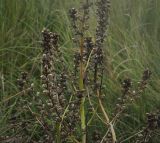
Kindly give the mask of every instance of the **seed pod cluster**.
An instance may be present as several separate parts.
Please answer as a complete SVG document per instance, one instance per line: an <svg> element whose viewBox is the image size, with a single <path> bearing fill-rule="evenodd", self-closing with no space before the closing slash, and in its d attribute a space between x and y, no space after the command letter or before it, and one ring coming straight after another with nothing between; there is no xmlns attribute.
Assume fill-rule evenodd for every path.
<svg viewBox="0 0 160 143"><path fill-rule="evenodd" d="M138 89L139 87L138 91L139 89L139 92L141 92L146 88L148 81L150 78L152 73L151 72L149 69L145 69L147 70L144 70L141 81L140 81L139 85Z"/></svg>
<svg viewBox="0 0 160 143"><path fill-rule="evenodd" d="M94 75L94 79L95 89L101 88L101 83L103 76L103 69L104 71L103 63L104 57L103 52L103 48L104 40L106 36L107 33L106 33L109 23L109 15L110 5L110 1L108 0L100 0L98 1L97 2L97 20L98 18L97 24L95 40L94 54L93 61L94 67L93 65Z"/></svg>
<svg viewBox="0 0 160 143"><path fill-rule="evenodd" d="M42 33L43 37L43 47L42 68L42 73L41 78L42 80L43 94L47 96L48 98L46 101L47 104L43 106L47 106L49 108L49 112L51 112L56 113L53 115L57 115L51 117L54 123L56 123L52 125L56 126L57 122L60 126L59 128L60 130L61 142L66 142L68 138L69 135L70 137L75 130L77 122L79 118L79 112L78 114L79 105L79 101L78 99L74 97L70 102L68 100L73 93L69 91L68 85L66 84L69 84L69 78L68 80L69 75L67 71L66 67L64 63L63 56L60 51L58 44L58 39L59 39L57 34L53 33L46 29L44 29ZM48 114L46 114L46 116L51 116ZM45 113L44 111L43 116Z"/></svg>
<svg viewBox="0 0 160 143"><path fill-rule="evenodd" d="M106 34L106 30L109 24L109 15L110 5L110 1L108 0L98 0L97 5L97 15L98 19L96 33L96 47L97 47L101 48L107 33Z"/></svg>
<svg viewBox="0 0 160 143"><path fill-rule="evenodd" d="M27 77L28 73L26 72L21 72L21 77L17 79L17 83L19 88L19 90L22 90L20 91L24 90L27 83Z"/></svg>
<svg viewBox="0 0 160 143"><path fill-rule="evenodd" d="M134 89L133 84L131 79L129 78L124 79L122 83L122 97L120 97L119 96L118 101L116 105L116 113L121 112L127 107L127 105L131 103L141 96L141 93L145 90L146 86L147 85L151 75L151 71L147 69L146 71L145 69L142 75L141 81L139 82L138 83L138 88Z"/></svg>
<svg viewBox="0 0 160 143"><path fill-rule="evenodd" d="M147 118L147 122L146 120L147 124L146 127L143 128L142 132L138 134L138 137L137 137L135 142L138 143L147 143L152 142L151 140L154 135L154 133L157 129L157 131L160 130L159 121L160 123L160 113L158 110L157 112L153 112L149 113L146 114Z"/></svg>
<svg viewBox="0 0 160 143"><path fill-rule="evenodd" d="M97 130L95 130L92 135L92 139L94 143L100 143L101 139L101 135L99 131Z"/></svg>
<svg viewBox="0 0 160 143"><path fill-rule="evenodd" d="M59 51L58 46L58 42L59 36L55 33L53 33L46 29L45 28L42 32L43 38L43 49L42 66L42 75L41 75L43 91L44 95L48 96L51 101L51 103L55 110L57 114L57 116L61 116L60 115L62 111L62 107L61 109L59 98L62 101L63 96L61 96L62 94L62 89L64 88L61 88L62 84L62 79L60 79L60 83L57 82L56 72L55 67L56 62L57 54Z"/></svg>

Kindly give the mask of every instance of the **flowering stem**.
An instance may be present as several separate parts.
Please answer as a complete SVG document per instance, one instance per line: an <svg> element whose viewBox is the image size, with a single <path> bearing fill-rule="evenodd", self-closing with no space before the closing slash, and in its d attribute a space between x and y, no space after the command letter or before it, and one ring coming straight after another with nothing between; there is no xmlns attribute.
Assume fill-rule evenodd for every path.
<svg viewBox="0 0 160 143"><path fill-rule="evenodd" d="M81 123L82 135L82 143L86 143L86 130L85 115L85 97L82 95L81 99L80 110ZM83 46L83 44L84 40L82 35L80 42L80 53L81 57L80 64L80 74L79 83L79 87L80 91L83 91L84 90L83 75L84 77L83 62L83 49L84 51Z"/></svg>
<svg viewBox="0 0 160 143"><path fill-rule="evenodd" d="M61 142L60 133L60 127L59 129L60 125L58 122L56 125L57 132L56 130L57 133L56 138L56 142L59 143Z"/></svg>

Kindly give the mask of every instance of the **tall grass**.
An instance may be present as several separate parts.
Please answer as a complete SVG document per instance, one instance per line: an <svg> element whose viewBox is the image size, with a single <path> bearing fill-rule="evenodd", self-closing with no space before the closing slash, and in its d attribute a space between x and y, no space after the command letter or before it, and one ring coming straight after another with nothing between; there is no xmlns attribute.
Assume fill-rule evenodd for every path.
<svg viewBox="0 0 160 143"><path fill-rule="evenodd" d="M160 61L160 19L159 15L160 11L160 0L112 0L109 34L106 42L105 49L107 57L106 61L107 73L105 73L106 85L105 83L106 105L111 111L113 103L119 96L120 84L116 83L125 77L130 77L137 83L144 68L150 68L153 74L152 76L151 83L148 89L134 106L134 108L129 108L128 111L133 116L125 115L125 122L119 121L121 125L121 130L119 130L119 134L126 136L136 132L136 130L142 126L145 120L144 113L157 108L160 109L160 67L159 69ZM69 50L72 46L71 39L71 31L69 26L68 13L68 8L79 4L79 1L69 0L38 0L0 0L0 101L1 99L0 108L0 124L2 125L0 128L0 136L5 135L10 128L9 128L7 119L10 118L10 114L15 107L16 109L16 104L19 97L17 94L16 80L20 72L25 70L30 72L30 75L34 75L31 79L35 84L37 83L36 78L40 76L40 51L41 38L40 33L44 26L45 27L49 28L53 31L58 32L61 36L60 40L63 51L65 53L66 61L70 65L71 61L70 61L73 51ZM94 19L89 22L93 23L93 30L95 23ZM95 16L95 8L92 9L93 16ZM99 128L104 128L100 124ZM127 133L123 130L127 128Z"/></svg>

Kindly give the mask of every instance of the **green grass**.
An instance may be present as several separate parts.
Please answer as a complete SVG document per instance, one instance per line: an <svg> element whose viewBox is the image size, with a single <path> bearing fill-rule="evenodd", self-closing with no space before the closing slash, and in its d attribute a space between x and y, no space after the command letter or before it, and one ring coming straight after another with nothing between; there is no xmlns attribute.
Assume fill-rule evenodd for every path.
<svg viewBox="0 0 160 143"><path fill-rule="evenodd" d="M139 127L143 126L145 120L144 113L153 110L157 108L160 109L160 67L160 19L159 15L160 11L160 0L112 0L110 26L106 43L104 47L106 52L107 61L106 62L107 71L105 75L106 82L105 87L106 108L112 108L113 107L112 103L115 102L120 93L120 79L127 77L132 78L135 83L139 80L144 69L149 68L152 72L152 76L150 84L147 90L134 106L127 111L133 116L126 115L125 122L120 122L122 129L127 128L128 132L121 131L121 129L117 132L128 135L136 131ZM79 5L79 1L71 0L4 0L0 0L0 98L1 102L0 107L0 136L5 134L9 128L8 119L13 109L16 108L16 99L20 98L16 95L11 101L3 102L3 100L15 95L17 92L16 80L21 71L29 71L31 80L35 83L38 83L36 79L40 77L41 36L41 30L45 27L49 28L53 31L57 32L61 35L60 43L66 58L66 62L70 63L71 61L73 50L72 51L71 33L68 16L67 17L68 8ZM95 23L94 19L95 13L94 7L91 12L92 12L91 22L93 26L91 29L94 29ZM68 64L71 69L71 66Z"/></svg>

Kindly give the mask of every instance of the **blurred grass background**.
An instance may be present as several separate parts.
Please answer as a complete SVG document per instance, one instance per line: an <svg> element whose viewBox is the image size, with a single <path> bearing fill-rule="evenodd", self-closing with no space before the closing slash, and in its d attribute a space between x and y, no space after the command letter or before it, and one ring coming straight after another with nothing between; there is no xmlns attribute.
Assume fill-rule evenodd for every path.
<svg viewBox="0 0 160 143"><path fill-rule="evenodd" d="M150 84L146 91L134 106L127 111L131 114L126 114L125 121L120 121L122 128L118 129L118 132L124 136L136 132L136 130L142 126L145 121L145 113L156 109L160 109L160 50L160 15L159 17L160 9L160 0L111 0L111 13L110 26L108 32L108 37L105 45L105 49L107 58L106 64L108 72L105 75L106 80L105 87L106 108L107 106L111 111L114 103L120 94L120 84L119 80L129 76L136 83L138 82L144 69L149 68L152 72L152 76ZM57 32L61 35L60 43L68 63L70 64L73 51L72 49L71 32L69 24L70 22L68 18L68 8L80 6L80 0L0 0L0 102L1 100L0 109L0 126L0 136L3 130L4 131L8 129L7 118L15 105L16 99L10 104L2 102L5 99L15 95L17 91L16 80L21 71L30 71L31 79L35 84L40 75L41 40L41 31L45 26L55 32ZM95 15L95 10L93 7L91 17L92 26L96 26ZM91 27L89 28L93 29L96 27Z"/></svg>

